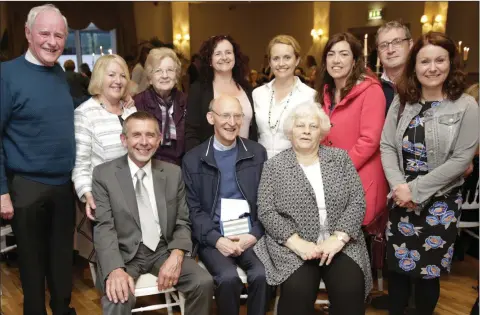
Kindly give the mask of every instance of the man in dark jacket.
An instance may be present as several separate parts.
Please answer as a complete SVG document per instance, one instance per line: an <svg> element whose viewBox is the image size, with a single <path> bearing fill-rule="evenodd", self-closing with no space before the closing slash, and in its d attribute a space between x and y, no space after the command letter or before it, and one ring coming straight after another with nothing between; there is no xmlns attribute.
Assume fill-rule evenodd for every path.
<svg viewBox="0 0 480 315"><path fill-rule="evenodd" d="M413 45L413 42L410 31L407 26L397 21L390 21L378 29L376 41L379 57L383 67L383 72L381 78L382 87L386 98L387 112L391 104L396 93L396 85L402 73L406 63L409 52Z"/></svg>
<svg viewBox="0 0 480 315"><path fill-rule="evenodd" d="M214 128L214 134L208 140L189 151L184 157L182 167L187 193L187 203L189 208L193 239L197 244L200 258L214 279L216 286L215 297L219 314L239 315L240 296L243 285L236 271L237 265L246 271L248 282L248 299L247 306L249 315L262 315L266 314L269 288L266 282L264 266L253 251L253 245L265 232L257 217L257 191L264 162L267 158L266 150L258 143L238 136L243 118L242 107L237 99L229 96L221 96L210 103L207 119ZM238 221L238 228L244 230L239 233L229 233L229 226ZM246 218L235 221L230 219ZM225 218L234 214L234 218ZM243 227L240 222L247 222Z"/></svg>

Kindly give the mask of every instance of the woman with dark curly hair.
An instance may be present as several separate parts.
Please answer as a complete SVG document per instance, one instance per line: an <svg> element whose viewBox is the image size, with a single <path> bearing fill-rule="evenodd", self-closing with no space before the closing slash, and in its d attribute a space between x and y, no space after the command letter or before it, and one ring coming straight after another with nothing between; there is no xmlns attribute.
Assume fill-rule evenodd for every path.
<svg viewBox="0 0 480 315"><path fill-rule="evenodd" d="M185 134L187 151L207 140L213 133L213 126L208 123L206 115L209 110L210 102L221 95L228 95L237 98L242 106L244 116L239 135L244 138L248 138L257 142L257 131L253 108L252 89L247 80L245 57L242 53L238 44L228 35L219 35L211 37L203 43L198 53L201 61L200 74L200 79L190 87L187 103L186 131ZM226 119L224 127L233 133L236 130L229 130L237 126L230 116L230 120Z"/></svg>
<svg viewBox="0 0 480 315"><path fill-rule="evenodd" d="M319 79L317 89L319 101L325 111L330 117L332 127L330 132L324 139L322 144L340 148L347 151L360 177L365 194L366 204L366 210L363 225L367 225L385 210L385 202L388 191L388 187L382 167L379 146L381 134L385 119L386 103L385 97L380 83L372 72L365 67L361 43L351 33L340 33L332 36L327 43L324 50L318 75Z"/></svg>
<svg viewBox="0 0 480 315"><path fill-rule="evenodd" d="M478 140L478 106L473 98L463 93L465 85L464 74L460 71L458 50L454 41L443 33L429 32L416 41L411 51L398 86L398 94L393 101L388 113L381 140L381 156L384 170L391 189L389 196L392 202L386 234L388 238L387 257L390 271L388 286L390 299L389 315L403 314L408 302L410 282L415 282L415 300L418 314L426 315L433 314L440 292L439 275L450 270L461 204L461 189L464 179L462 175L469 165L476 151Z"/></svg>

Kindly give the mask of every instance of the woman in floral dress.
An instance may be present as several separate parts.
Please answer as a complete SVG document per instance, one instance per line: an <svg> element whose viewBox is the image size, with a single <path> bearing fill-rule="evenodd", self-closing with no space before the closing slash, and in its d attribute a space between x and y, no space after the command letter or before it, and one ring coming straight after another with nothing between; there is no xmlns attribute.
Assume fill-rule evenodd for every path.
<svg viewBox="0 0 480 315"><path fill-rule="evenodd" d="M426 315L433 314L440 292L440 275L449 271L454 250L453 246L457 233L457 224L460 213L461 198L460 189L463 182L463 172L467 169L476 149L478 141L478 107L473 98L463 93L465 83L464 76L458 69L459 58L455 42L442 33L431 32L422 36L413 46L399 89L399 94L394 100L388 113L381 140L382 164L391 189L389 196L391 201L389 220L386 233L388 238L387 249L387 258L390 271L388 287L390 296L389 315L403 314L408 302L410 283L415 282L415 301L418 314Z"/></svg>

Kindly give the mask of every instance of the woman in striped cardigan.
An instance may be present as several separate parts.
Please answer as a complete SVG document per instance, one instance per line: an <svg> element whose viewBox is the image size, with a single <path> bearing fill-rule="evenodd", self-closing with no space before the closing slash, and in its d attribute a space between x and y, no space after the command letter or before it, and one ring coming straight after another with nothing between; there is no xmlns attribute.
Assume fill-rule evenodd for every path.
<svg viewBox="0 0 480 315"><path fill-rule="evenodd" d="M127 108L124 100L127 96L127 87L129 80L128 66L122 57L113 54L103 56L96 61L88 90L92 97L77 108L74 113L76 148L76 161L72 174L72 178L77 194L81 201L85 203L85 211L79 209L84 206L77 207L77 232L76 247L80 255L93 262L94 252L91 233L92 229L89 219L93 221L96 206L92 194L92 173L95 166L122 156L127 152L123 146L120 139L123 121L137 109L133 106Z"/></svg>

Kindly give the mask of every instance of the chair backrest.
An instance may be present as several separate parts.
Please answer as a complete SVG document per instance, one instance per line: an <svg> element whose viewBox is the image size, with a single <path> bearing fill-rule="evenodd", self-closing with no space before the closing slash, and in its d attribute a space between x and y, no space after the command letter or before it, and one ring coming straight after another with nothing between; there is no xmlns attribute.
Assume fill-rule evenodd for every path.
<svg viewBox="0 0 480 315"><path fill-rule="evenodd" d="M480 206L478 201L479 199L479 189L480 179L477 183L476 188L474 192L475 194L474 198L470 198L472 197L469 195L473 193L473 189L468 191L464 201L462 205L462 210L479 210L479 206ZM468 200L473 200L470 204L468 201Z"/></svg>

